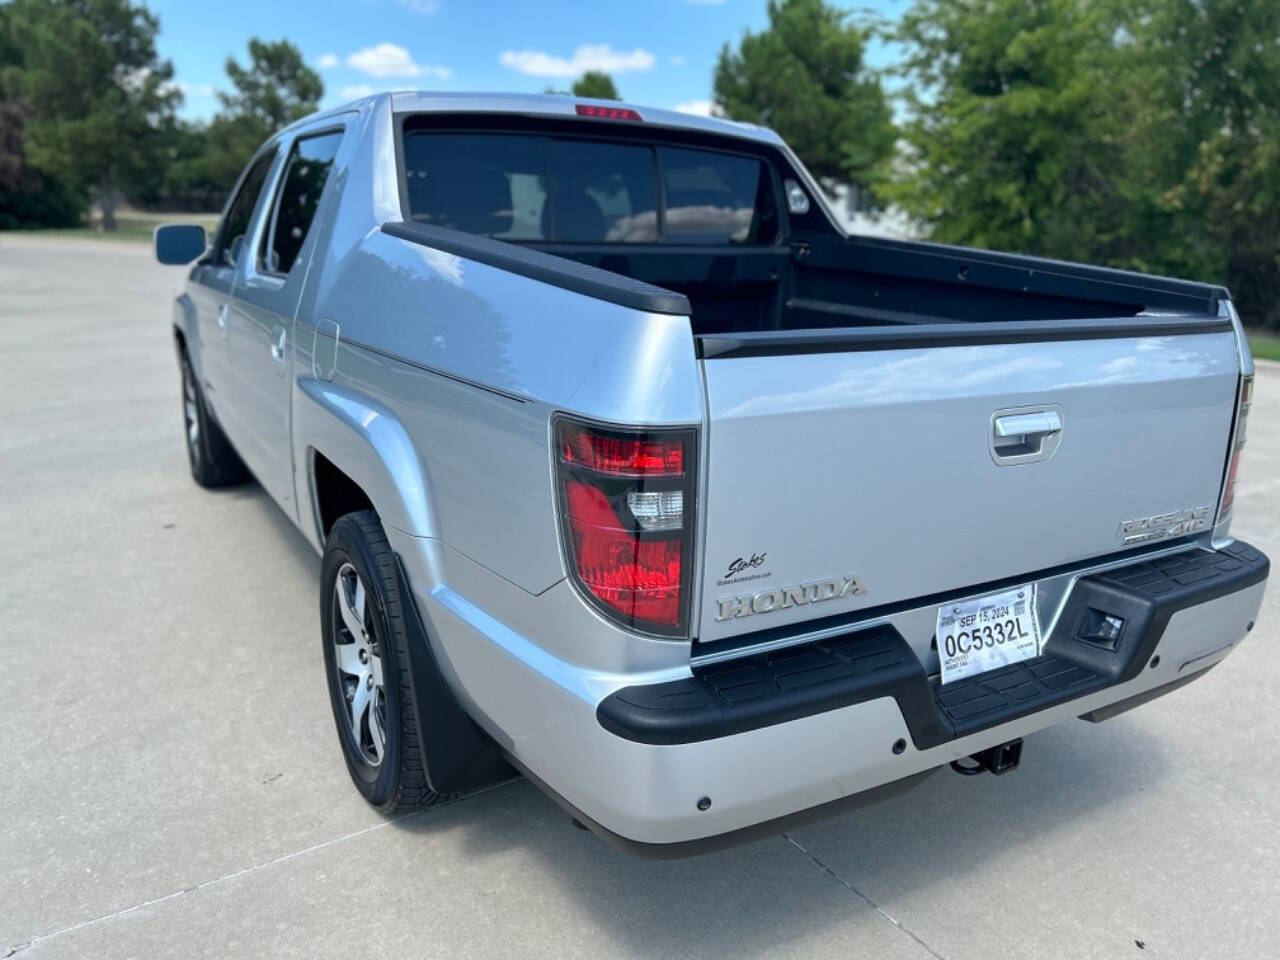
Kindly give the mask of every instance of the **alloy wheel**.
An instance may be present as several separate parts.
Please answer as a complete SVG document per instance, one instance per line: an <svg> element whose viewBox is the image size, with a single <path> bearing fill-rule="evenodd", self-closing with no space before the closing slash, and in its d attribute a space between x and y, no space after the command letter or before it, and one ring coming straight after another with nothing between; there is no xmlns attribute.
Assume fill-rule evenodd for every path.
<svg viewBox="0 0 1280 960"><path fill-rule="evenodd" d="M196 390L189 364L183 363L184 420L186 429L186 436L188 449L193 465L198 465L200 458L200 427L197 402Z"/></svg>
<svg viewBox="0 0 1280 960"><path fill-rule="evenodd" d="M386 749L386 701L381 650L372 627L372 613L368 590L354 566L347 561L339 569L334 586L333 642L339 692L343 699L348 729L365 762L374 768L381 764Z"/></svg>

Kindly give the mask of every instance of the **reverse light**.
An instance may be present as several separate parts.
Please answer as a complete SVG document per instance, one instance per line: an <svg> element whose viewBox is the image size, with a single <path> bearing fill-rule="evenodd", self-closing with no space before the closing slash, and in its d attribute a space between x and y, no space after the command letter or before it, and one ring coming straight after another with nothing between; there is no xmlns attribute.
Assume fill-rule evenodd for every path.
<svg viewBox="0 0 1280 960"><path fill-rule="evenodd" d="M625 628L671 637L687 635L692 556L694 457L697 433L691 429L661 430L625 430L595 426L560 417L553 425L564 551L572 582L598 611Z"/></svg>
<svg viewBox="0 0 1280 960"><path fill-rule="evenodd" d="M592 105L588 104L577 104L575 108L577 115L601 119L619 120L637 122L642 122L642 118L638 112L633 109Z"/></svg>
<svg viewBox="0 0 1280 960"><path fill-rule="evenodd" d="M1241 457L1246 441L1246 431L1248 415L1253 400L1254 377L1250 375L1241 378L1236 410L1230 453L1217 519L1217 523L1221 523L1229 517L1234 504L1235 489Z"/></svg>
<svg viewBox="0 0 1280 960"><path fill-rule="evenodd" d="M632 491L627 493L627 506L642 528L646 530L667 530L680 528L683 523L683 492L679 490L672 491Z"/></svg>

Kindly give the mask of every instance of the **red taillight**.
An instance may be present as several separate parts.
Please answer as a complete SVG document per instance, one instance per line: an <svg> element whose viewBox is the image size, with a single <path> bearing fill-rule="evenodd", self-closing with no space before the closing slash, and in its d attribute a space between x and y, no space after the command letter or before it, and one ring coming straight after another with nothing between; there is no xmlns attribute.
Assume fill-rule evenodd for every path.
<svg viewBox="0 0 1280 960"><path fill-rule="evenodd" d="M1236 411L1234 428L1231 439L1231 449L1216 523L1221 524L1229 517L1234 501L1234 496L1241 455L1245 445L1248 414L1252 401L1254 382L1253 376L1246 376L1241 379Z"/></svg>
<svg viewBox="0 0 1280 960"><path fill-rule="evenodd" d="M683 474L683 442L679 440L655 438L641 435L633 436L603 435L579 426L565 424L561 433L561 455L565 462L578 465L597 472L626 477L667 476L679 476Z"/></svg>
<svg viewBox="0 0 1280 960"><path fill-rule="evenodd" d="M633 623L643 621L674 627L679 624L683 543L680 539L642 540L622 526L614 509L600 489L572 480L566 487L568 517L578 578L592 594Z"/></svg>
<svg viewBox="0 0 1280 960"><path fill-rule="evenodd" d="M624 431L557 419L554 430L566 557L573 580L597 609L625 627L666 636L682 636L687 632L689 585L691 570L694 431L685 429L672 431Z"/></svg>
<svg viewBox="0 0 1280 960"><path fill-rule="evenodd" d="M583 104L576 104L576 115L601 119L620 120L638 122L642 122L642 117L634 109Z"/></svg>

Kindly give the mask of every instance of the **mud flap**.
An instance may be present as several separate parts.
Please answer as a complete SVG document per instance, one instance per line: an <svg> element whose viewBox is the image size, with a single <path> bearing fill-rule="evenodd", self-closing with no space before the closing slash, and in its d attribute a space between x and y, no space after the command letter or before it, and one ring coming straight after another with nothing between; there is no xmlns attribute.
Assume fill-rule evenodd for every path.
<svg viewBox="0 0 1280 960"><path fill-rule="evenodd" d="M410 635L408 644L412 682L411 689L419 739L423 752L426 777L432 790L442 794L466 792L519 776L493 743L462 709L440 670L400 558L397 553L396 560L397 585L404 600L404 616Z"/></svg>

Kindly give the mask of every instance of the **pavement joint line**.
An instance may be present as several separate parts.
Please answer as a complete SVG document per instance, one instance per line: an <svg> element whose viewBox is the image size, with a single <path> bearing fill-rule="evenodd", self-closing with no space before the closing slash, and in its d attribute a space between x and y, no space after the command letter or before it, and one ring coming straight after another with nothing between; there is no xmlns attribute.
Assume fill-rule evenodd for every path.
<svg viewBox="0 0 1280 960"><path fill-rule="evenodd" d="M399 815L341 836L328 839L299 850L289 852L259 863L144 901L98 917L76 923L1 949L0 960L5 960L36 944L131 914L149 907L176 899L306 855L409 819L430 814L464 800L468 800L519 781L518 777L458 796L424 808Z"/></svg>
<svg viewBox="0 0 1280 960"><path fill-rule="evenodd" d="M788 833L781 834L787 841L840 884L867 904L878 914L911 939L936 960L946 960L915 932L895 918L873 900L851 883L843 878L833 869L804 847Z"/></svg>

